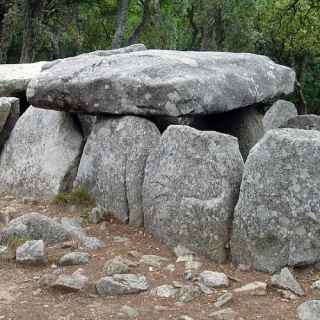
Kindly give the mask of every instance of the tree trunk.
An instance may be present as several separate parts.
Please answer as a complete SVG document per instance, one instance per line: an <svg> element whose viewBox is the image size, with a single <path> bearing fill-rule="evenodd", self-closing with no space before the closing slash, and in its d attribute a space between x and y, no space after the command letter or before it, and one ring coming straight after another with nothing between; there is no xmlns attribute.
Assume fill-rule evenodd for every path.
<svg viewBox="0 0 320 320"><path fill-rule="evenodd" d="M142 19L138 26L135 29L130 37L129 36L128 43L129 45L137 43L141 34L144 30L145 26L146 27L150 17L150 10L149 3L150 5L150 0L142 0L141 2L143 6L143 14Z"/></svg>
<svg viewBox="0 0 320 320"><path fill-rule="evenodd" d="M128 16L129 4L129 0L118 0L117 26L116 30L112 43L112 48L115 49L120 48L123 44L125 35L127 31L128 25Z"/></svg>
<svg viewBox="0 0 320 320"><path fill-rule="evenodd" d="M23 10L24 8L24 27L22 45L22 49L20 59L20 63L29 63L34 61L36 52L37 40L38 33L40 29L40 26L42 18L42 14L43 0L25 0Z"/></svg>
<svg viewBox="0 0 320 320"><path fill-rule="evenodd" d="M297 81L296 79L295 93L298 103L297 108L298 114L307 114L308 111L306 101L304 97L303 90L303 86L305 71L306 66L307 62L307 58L304 54L299 56L294 56L296 74Z"/></svg>
<svg viewBox="0 0 320 320"><path fill-rule="evenodd" d="M0 64L3 64L7 62L7 53L11 42L13 31L14 23L13 19L14 13L12 9L12 4L10 1L6 0L0 0Z"/></svg>

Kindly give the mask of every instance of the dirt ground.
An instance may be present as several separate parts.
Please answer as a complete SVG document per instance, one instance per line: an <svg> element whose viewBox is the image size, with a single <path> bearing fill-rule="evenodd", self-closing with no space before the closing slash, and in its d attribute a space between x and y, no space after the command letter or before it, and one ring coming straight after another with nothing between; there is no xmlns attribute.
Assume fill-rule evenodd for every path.
<svg viewBox="0 0 320 320"><path fill-rule="evenodd" d="M82 320L128 319L127 315L121 313L121 307L125 305L133 307L139 312L139 316L133 319L153 320L177 319L184 314L196 320L208 319L208 314L215 309L213 304L221 294L253 281L266 281L270 280L270 275L256 272L242 272L236 269L229 263L222 265L217 265L200 256L203 266L200 270L222 271L232 279L230 288L217 290L212 295L204 295L190 303L181 304L174 299L155 298L151 296L149 291L135 295L102 298L97 295L94 289L94 285L103 275L103 266L105 261L119 255L138 261L139 257L134 257L129 253L136 250L140 255L153 254L168 257L170 261L161 268L152 268L141 264L136 267L131 268L130 272L144 274L147 278L152 288L164 284L170 284L174 281L189 282L184 280L184 263L177 263L175 256L171 250L154 239L142 229L130 227L111 220L98 225L85 225L88 234L105 241L107 247L91 252L91 259L89 264L82 267L90 280L90 287L82 292L72 293L39 288L38 281L42 274L53 272L57 267L54 263L54 258L47 266L35 267L18 265L13 261L0 261L0 319L11 320ZM296 308L307 299L320 299L320 293L310 289L311 284L320 278L320 272L313 268L293 269L295 275L300 283L306 289L306 296L291 300L284 299L276 290L269 288L266 296L256 297L236 296L229 306L239 313L244 320L286 320L297 319ZM10 212L11 218L30 212L38 212L51 217L64 217L68 216L79 217L84 209L73 209L61 207L44 202L40 203L17 200L13 197L1 195L0 200L0 211L6 210ZM177 271L171 272L164 269L167 264L175 264ZM64 272L69 274L80 267L63 267ZM72 249L59 249L62 251L54 253L58 256L68 252ZM128 238L119 241L118 236Z"/></svg>

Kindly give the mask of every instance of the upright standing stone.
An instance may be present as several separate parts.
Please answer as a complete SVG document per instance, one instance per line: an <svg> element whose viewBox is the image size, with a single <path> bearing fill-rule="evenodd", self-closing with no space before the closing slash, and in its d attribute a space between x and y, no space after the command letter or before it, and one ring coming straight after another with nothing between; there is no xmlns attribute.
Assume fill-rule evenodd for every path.
<svg viewBox="0 0 320 320"><path fill-rule="evenodd" d="M17 122L0 156L0 192L12 192L19 196L38 196L46 198L51 197L59 192L68 190L72 185L77 169L82 149L83 138L76 128L70 115L62 112L52 111L47 111L30 107Z"/></svg>
<svg viewBox="0 0 320 320"><path fill-rule="evenodd" d="M307 130L316 130L320 131L320 116L312 114L308 114L306 115L299 115L292 118L291 118L287 121L281 125L281 128L291 128Z"/></svg>
<svg viewBox="0 0 320 320"><path fill-rule="evenodd" d="M167 244L173 247L180 244L198 253L204 254L219 262L223 262L226 258L226 248L229 238L233 210L238 196L243 167L243 162L239 149L237 139L231 136L215 132L202 132L186 126L170 126L164 133L161 138L159 147L154 150L149 157L147 162L143 192L143 198L145 226L152 234Z"/></svg>
<svg viewBox="0 0 320 320"><path fill-rule="evenodd" d="M265 131L282 127L280 126L291 118L297 116L297 110L294 104L288 101L283 100L279 100L273 104L271 108L267 111L263 119L263 123Z"/></svg>
<svg viewBox="0 0 320 320"><path fill-rule="evenodd" d="M8 138L17 121L19 117L20 110L19 103L19 99L15 98L0 98L0 150L1 150L5 142Z"/></svg>
<svg viewBox="0 0 320 320"><path fill-rule="evenodd" d="M320 132L294 129L279 129L269 131L257 145L252 149L246 162L239 200L234 214L233 235L231 245L232 260L236 265L241 264L251 266L260 271L274 272L285 266L309 265L320 261L320 243L319 239L320 225L320 173L319 169L320 147Z"/></svg>
<svg viewBox="0 0 320 320"><path fill-rule="evenodd" d="M132 116L125 116L127 117L100 119L94 127L86 143L80 164L75 184L84 186L95 198L98 205L104 208L122 221L135 225L143 225L142 196L142 188L146 159L153 148L156 147L160 138L160 133L153 123L145 119Z"/></svg>

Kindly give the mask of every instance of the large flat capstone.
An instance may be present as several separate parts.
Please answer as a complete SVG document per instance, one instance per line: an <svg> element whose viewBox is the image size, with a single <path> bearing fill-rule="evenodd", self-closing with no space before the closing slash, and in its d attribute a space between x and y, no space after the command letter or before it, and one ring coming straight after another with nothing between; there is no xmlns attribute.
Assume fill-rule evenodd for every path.
<svg viewBox="0 0 320 320"><path fill-rule="evenodd" d="M195 52L187 52L163 50L146 50L109 56L83 55L53 63L29 84L27 95L30 103L37 107L68 111L82 111L95 114L100 113L148 115L165 115L174 116L219 113L251 105L274 97L281 94L289 94L294 90L295 74L292 69L276 64L265 56L243 53Z"/></svg>

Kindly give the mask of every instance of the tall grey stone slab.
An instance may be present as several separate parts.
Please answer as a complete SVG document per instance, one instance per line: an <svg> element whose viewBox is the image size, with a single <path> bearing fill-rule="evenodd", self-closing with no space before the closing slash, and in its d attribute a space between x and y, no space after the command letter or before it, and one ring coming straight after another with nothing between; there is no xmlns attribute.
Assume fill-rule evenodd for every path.
<svg viewBox="0 0 320 320"><path fill-rule="evenodd" d="M19 119L4 147L0 157L0 192L9 192L21 197L26 196L36 196L45 198L49 198L60 192L68 190L72 185L77 169L83 146L83 140L82 136L76 127L70 115L62 112L47 110L43 110L32 107L30 107Z"/></svg>
<svg viewBox="0 0 320 320"><path fill-rule="evenodd" d="M241 264L250 266L260 271L274 272L286 266L309 265L320 261L320 243L319 239L320 225L320 173L319 168L320 146L320 132L294 129L279 129L269 131L251 151L246 163L241 188L240 197L234 214L233 233L231 244L232 261L237 265Z"/></svg>
<svg viewBox="0 0 320 320"><path fill-rule="evenodd" d="M145 119L133 116L126 116L124 117L119 117L99 119L94 126L85 146L81 160L75 184L83 186L95 197L97 204L105 209L123 222L128 222L133 225L143 225L142 196L142 188L146 159L153 148L156 147L160 138L160 133L153 123Z"/></svg>
<svg viewBox="0 0 320 320"><path fill-rule="evenodd" d="M198 253L206 255L218 262L223 262L226 258L226 246L229 240L234 207L237 202L243 167L243 160L240 153L237 139L229 135L213 132L202 132L186 126L170 126L162 136L158 148L154 149L148 159L145 174L143 190L143 202L145 222L145 228L163 242L173 247L180 244Z"/></svg>

